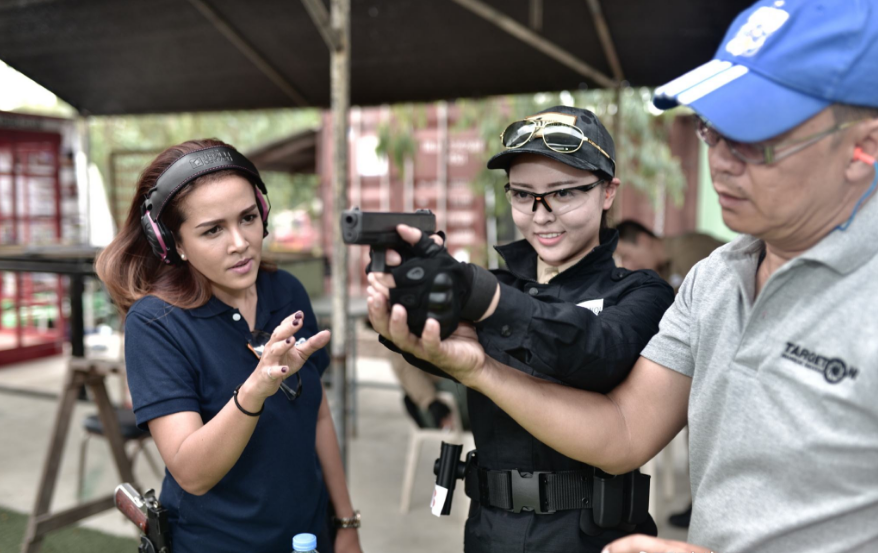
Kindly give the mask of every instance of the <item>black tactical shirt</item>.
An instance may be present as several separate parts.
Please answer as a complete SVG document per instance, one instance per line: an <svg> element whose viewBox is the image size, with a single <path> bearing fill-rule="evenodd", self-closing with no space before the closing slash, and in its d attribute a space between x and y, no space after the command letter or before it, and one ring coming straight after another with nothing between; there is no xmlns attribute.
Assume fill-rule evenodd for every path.
<svg viewBox="0 0 878 553"><path fill-rule="evenodd" d="M585 390L607 393L626 378L642 350L657 331L662 315L674 301L673 289L653 271L631 271L616 267L612 256L618 240L618 232L611 229L601 231L601 244L577 263L542 285L537 282L537 253L525 239L497 248L509 269L494 271L500 283L501 297L495 313L476 325L481 343L490 357L535 377ZM600 551L609 542L626 534L617 530L605 530L598 536L588 536L580 530L580 516L591 516L575 509L543 515L524 511L518 514L473 503L465 532L466 553L513 552L566 553ZM536 439L484 395L468 389L468 406L480 467L493 470L554 471L583 469L586 465L561 454ZM408 362L437 374L445 373L407 354ZM636 528L638 533L656 533L652 520Z"/></svg>

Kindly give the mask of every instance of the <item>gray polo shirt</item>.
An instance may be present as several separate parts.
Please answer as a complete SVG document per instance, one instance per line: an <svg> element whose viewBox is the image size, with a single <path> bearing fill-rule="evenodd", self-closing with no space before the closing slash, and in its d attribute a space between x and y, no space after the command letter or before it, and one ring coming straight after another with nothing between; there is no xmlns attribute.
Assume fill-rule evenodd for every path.
<svg viewBox="0 0 878 553"><path fill-rule="evenodd" d="M839 552L878 551L878 254L878 199L868 200L846 232L834 231L810 250L778 269L754 301L756 269L764 244L751 236L741 236L692 268L658 331L641 355L692 378L689 406L691 488L694 501L689 541L722 553Z"/></svg>

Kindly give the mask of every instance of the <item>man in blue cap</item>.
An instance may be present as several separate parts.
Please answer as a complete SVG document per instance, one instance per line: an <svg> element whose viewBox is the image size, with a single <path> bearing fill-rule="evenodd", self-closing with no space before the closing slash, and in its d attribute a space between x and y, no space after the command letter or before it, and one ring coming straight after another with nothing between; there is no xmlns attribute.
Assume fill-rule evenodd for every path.
<svg viewBox="0 0 878 553"><path fill-rule="evenodd" d="M690 429L691 486L694 502L689 539L695 545L644 536L629 536L607 546L609 553L725 552L730 553L813 551L820 553L878 551L878 313L878 201L873 198L878 175L878 6L873 0L762 0L740 15L731 26L713 60L658 89L654 101L660 109L686 104L701 117L699 135L709 146L710 171L727 226L743 234L692 268L660 326L626 381L606 395L564 387L528 376L486 356L465 326L440 343L437 324L430 320L420 340L409 334L404 320L376 321L401 347L425 359L491 399L537 438L561 453L618 475L636 468L658 453L688 421Z"/></svg>

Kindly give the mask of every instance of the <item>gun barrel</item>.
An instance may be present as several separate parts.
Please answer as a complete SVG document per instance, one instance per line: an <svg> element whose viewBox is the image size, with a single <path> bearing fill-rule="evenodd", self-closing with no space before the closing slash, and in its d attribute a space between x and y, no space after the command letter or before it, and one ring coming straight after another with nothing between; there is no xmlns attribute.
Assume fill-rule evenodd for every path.
<svg viewBox="0 0 878 553"><path fill-rule="evenodd" d="M143 510L145 505L142 497L128 482L117 486L114 496L115 505L125 516L139 527L142 532L148 533L149 526L147 515Z"/></svg>

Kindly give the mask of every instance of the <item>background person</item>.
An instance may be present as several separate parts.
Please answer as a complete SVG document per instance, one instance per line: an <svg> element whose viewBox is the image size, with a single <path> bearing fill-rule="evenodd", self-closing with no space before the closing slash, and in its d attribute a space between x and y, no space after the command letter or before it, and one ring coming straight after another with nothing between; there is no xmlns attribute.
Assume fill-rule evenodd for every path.
<svg viewBox="0 0 878 553"><path fill-rule="evenodd" d="M588 110L557 106L510 125L503 135L506 149L489 160L488 168L507 170L509 178L506 195L512 207L513 220L525 239L497 248L508 268L491 273L466 263L467 270L473 271L469 300L481 302L478 310L466 301L463 310L475 323L478 341L489 355L542 382L553 381L565 387L607 392L624 379L673 297L672 290L654 274L616 268L612 257L618 234L606 226L606 214L612 205L619 182L615 176L614 141L595 115ZM464 489L473 500L465 532L465 552L472 553L487 551L598 552L611 540L634 531L656 533L644 501L638 523L617 522L602 527L590 494L597 477L594 468L570 458L545 445L498 407L489 397L470 390L468 397L469 415L478 454L478 466L469 472ZM398 286L423 261L414 258L387 274L371 273L368 304L376 330L388 337L386 320L391 286ZM532 475L546 504L536 505L522 495L516 483L520 474ZM421 232L401 226L401 234L415 244ZM513 506L525 501L532 511L513 512ZM622 488L606 494L621 502ZM648 487L636 472L628 477ZM452 265L460 265L444 252Z"/></svg>
<svg viewBox="0 0 878 553"><path fill-rule="evenodd" d="M392 369L400 384L404 393L403 399L404 407L408 415L419 428L437 428L449 430L455 427L451 408L438 398L438 386L440 377L425 372L409 364L399 355L393 355L390 360Z"/></svg>
<svg viewBox="0 0 878 553"><path fill-rule="evenodd" d="M317 534L320 552L360 552L356 529L340 529L333 545L326 516L329 501L341 517L353 517L336 437L320 378L329 361L323 349L329 339L329 331L320 332L306 292L297 279L262 260L262 241L267 232L268 205L263 196L266 188L252 164L232 147L216 140L197 140L174 146L159 154L141 175L129 215L118 235L97 259L97 272L125 317L125 360L137 424L149 429L167 468L159 500L168 510L174 552L272 552L289 550L292 536L305 532Z"/></svg>
<svg viewBox="0 0 878 553"><path fill-rule="evenodd" d="M714 60L655 91L659 108L685 103L704 119L698 133L709 146L710 171L727 227L743 234L694 267L660 326L626 381L605 396L532 378L487 356L467 326L440 343L436 321L429 321L420 340L409 333L403 308L395 306L390 320L379 310L372 311L373 323L406 350L430 362L491 399L538 438L563 453L615 473L638 466L661 450L688 421L690 429L690 472L694 504L689 539L694 545L643 536L626 537L606 547L608 553L685 551L735 553L764 553L780 551L866 552L878 549L878 386L875 312L878 308L878 205L873 194L878 182L878 10L873 2L842 0L759 1L734 21Z"/></svg>
<svg viewBox="0 0 878 553"><path fill-rule="evenodd" d="M650 269L655 271L677 291L685 277L695 264L708 256L724 243L705 233L690 232L675 236L665 236L659 237L643 225L633 220L625 220L614 226L619 233L619 242L615 254L619 265L630 270Z"/></svg>

